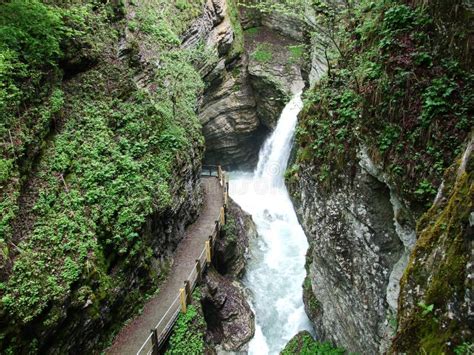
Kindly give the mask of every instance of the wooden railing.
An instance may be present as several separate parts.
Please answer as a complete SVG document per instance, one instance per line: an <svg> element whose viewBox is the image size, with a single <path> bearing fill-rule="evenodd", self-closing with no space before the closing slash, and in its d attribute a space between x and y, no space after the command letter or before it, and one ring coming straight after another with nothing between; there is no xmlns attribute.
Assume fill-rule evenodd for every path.
<svg viewBox="0 0 474 355"><path fill-rule="evenodd" d="M224 202L215 221L215 225L207 240L204 243L202 251L199 257L195 262L195 265L188 276L183 282L183 287L179 289L175 298L172 304L150 332L150 334L137 352L137 355L148 354L158 355L163 352L163 347L170 335L174 324L178 317L180 312L186 313L187 307L191 302L192 293L198 282L201 280L202 274L211 263L215 241L220 236L221 230L226 221L226 213L228 198L228 182L222 169L220 166L203 166L203 176L215 176L219 181L221 188L223 186Z"/></svg>

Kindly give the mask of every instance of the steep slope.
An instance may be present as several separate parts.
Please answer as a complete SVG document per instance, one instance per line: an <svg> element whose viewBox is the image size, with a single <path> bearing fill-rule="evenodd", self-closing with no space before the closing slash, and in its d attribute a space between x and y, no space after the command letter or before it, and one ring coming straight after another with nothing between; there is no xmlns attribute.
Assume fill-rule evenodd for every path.
<svg viewBox="0 0 474 355"><path fill-rule="evenodd" d="M204 51L181 49L179 36L202 10L202 2L162 1L129 4L89 2L64 3L15 0L0 4L1 94L0 100L2 145L1 174L1 259L0 352L15 353L54 352L58 353L99 351L112 333L140 307L145 296L155 291L160 278L164 277L176 246L183 234L184 228L195 218L201 200L198 181L203 148L201 129L196 113L197 99L203 87L199 74L189 63L207 55Z"/></svg>
<svg viewBox="0 0 474 355"><path fill-rule="evenodd" d="M203 42L217 54L218 59L214 62L201 63L201 71L206 85L199 112L199 116L206 141L205 163L221 164L228 168L249 168L255 166L259 148L268 132L274 128L276 120L295 88L302 85L301 73L302 59L302 43L305 38L291 39L286 35L276 34L263 25L261 17L255 16L255 21L249 23L238 7L236 1L224 0L208 0L203 15L194 22L184 36L184 47L196 43ZM294 55L295 47L299 55Z"/></svg>
<svg viewBox="0 0 474 355"><path fill-rule="evenodd" d="M474 77L472 71L472 9L463 1L438 1L422 4L403 1L370 2L362 1L334 15L338 20L324 25L343 24L340 31L338 25L324 32L323 36L332 33L337 60L330 54L327 76L308 93L297 135L297 156L294 165L288 170L287 179L301 221L311 245L308 255L308 277L304 287L307 312L313 320L318 335L352 351L374 353L386 351L397 328L397 313L403 324L393 349L404 351L430 351L434 348L425 341L423 323L412 323L414 310L424 312L415 302L431 302L441 311L450 308L455 329L465 329L466 323L462 306L452 309L452 297L462 297L468 287L467 270L468 260L462 256L452 277L460 284L434 302L419 295L413 299L407 296L426 292L417 288L425 283L427 292L432 278L449 273L449 260L430 272L423 262L436 251L449 255L448 246L439 239L419 258L424 226L420 228L420 217L431 206L443 179L443 174L464 151L467 138L472 129ZM463 342L473 340L469 331L458 334L443 331L441 325L428 332L440 349L451 351ZM469 206L473 198L465 188L456 195L461 206ZM454 228L447 239L459 238L467 242L468 234L456 237L457 233ZM410 258L411 263L401 283L403 296L399 299L400 281ZM423 276L414 282L413 270L424 270ZM463 229L466 222L463 214L457 228ZM414 344L409 339L419 339Z"/></svg>

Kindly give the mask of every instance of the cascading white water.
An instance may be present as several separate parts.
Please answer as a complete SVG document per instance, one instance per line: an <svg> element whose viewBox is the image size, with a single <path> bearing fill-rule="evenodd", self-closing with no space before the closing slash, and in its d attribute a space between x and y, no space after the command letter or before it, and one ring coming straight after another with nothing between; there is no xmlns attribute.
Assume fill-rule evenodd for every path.
<svg viewBox="0 0 474 355"><path fill-rule="evenodd" d="M244 283L250 294L250 301L256 316L256 333L249 345L249 353L257 355L268 354L278 354L287 342L300 330L312 330L311 324L305 313L302 298L302 285L305 275L304 262L308 246L306 238L298 220L284 183L284 173L286 169L298 115L302 107L301 94L297 94L285 107L274 131L265 143L260 152L258 165L254 173L233 172L230 176L230 195L244 210L251 214L257 226L259 238L250 242L250 257Z"/></svg>

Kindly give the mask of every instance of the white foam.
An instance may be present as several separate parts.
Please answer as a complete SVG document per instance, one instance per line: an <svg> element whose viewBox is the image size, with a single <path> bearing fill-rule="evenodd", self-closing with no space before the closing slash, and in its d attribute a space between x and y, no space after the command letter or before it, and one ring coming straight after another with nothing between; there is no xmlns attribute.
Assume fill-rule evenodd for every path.
<svg viewBox="0 0 474 355"><path fill-rule="evenodd" d="M301 95L297 94L286 106L273 133L266 141L260 152L258 165L254 173L231 172L230 187L230 196L246 211L251 214L257 226L259 240L251 241L250 250L251 257L243 283L250 291L252 307L256 315L256 333L249 345L249 354L261 355L268 354L278 354L289 340L300 330L312 330L311 324L304 311L302 296L302 286L305 276L305 254L308 247L307 240L299 223L284 183L284 173L286 168L298 115L302 107Z"/></svg>

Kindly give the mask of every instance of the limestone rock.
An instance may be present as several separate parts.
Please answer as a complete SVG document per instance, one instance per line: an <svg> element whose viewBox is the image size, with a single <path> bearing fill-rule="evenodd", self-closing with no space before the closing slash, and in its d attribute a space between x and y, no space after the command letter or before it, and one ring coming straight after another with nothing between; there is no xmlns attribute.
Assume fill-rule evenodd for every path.
<svg viewBox="0 0 474 355"><path fill-rule="evenodd" d="M219 344L225 351L238 351L253 337L255 330L254 315L239 284L231 281L218 273L215 269L209 268L204 278L204 283L201 303L208 328L206 342L212 344Z"/></svg>
<svg viewBox="0 0 474 355"><path fill-rule="evenodd" d="M245 212L231 199L229 199L229 205L227 213L227 219L226 226L220 238L216 240L213 262L218 272L225 276L238 279L242 276L245 269L249 243L249 239L257 237L257 233L256 226L250 215Z"/></svg>
<svg viewBox="0 0 474 355"><path fill-rule="evenodd" d="M368 353L377 353L386 351L393 331L388 323L394 311L388 303L398 299L398 290L392 288L402 274L397 270L405 268L407 260L406 256L413 244L409 236L413 237L414 219L408 214L404 222L397 220L400 210L404 208L403 203L395 204L396 197L386 182L384 177L371 161L364 161L369 158L360 156L361 163L353 174L353 181L348 173L343 179L344 183L329 191L312 178L311 167L304 166L297 182L289 186L294 200L300 220L309 240L311 248L307 257L308 279L305 283L305 298L306 308L315 325L316 332L321 339L328 340L353 352Z"/></svg>

